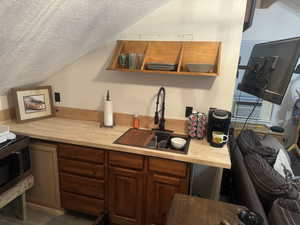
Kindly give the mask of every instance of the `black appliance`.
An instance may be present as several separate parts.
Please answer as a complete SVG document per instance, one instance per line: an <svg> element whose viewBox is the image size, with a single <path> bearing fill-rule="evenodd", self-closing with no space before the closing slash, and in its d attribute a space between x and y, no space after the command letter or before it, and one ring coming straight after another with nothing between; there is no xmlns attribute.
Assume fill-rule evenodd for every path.
<svg viewBox="0 0 300 225"><path fill-rule="evenodd" d="M29 138L24 136L17 135L16 139L6 141L6 142L0 144L0 194L6 191L13 186L19 181L27 176L31 173L31 162L29 144Z"/></svg>
<svg viewBox="0 0 300 225"><path fill-rule="evenodd" d="M207 140L210 144L211 146L216 147L222 147L225 143L226 142L219 144L214 142L213 139L213 132L216 131L222 132L224 135L228 135L231 119L231 112L214 108L210 108L209 111L208 116L207 135Z"/></svg>
<svg viewBox="0 0 300 225"><path fill-rule="evenodd" d="M299 68L295 69L300 57L300 36L295 38L293 38L275 41L257 44L253 47L251 55L247 66L240 65L238 68L246 70L242 80L238 87L239 90L255 96L264 100L280 105L282 102L291 79L294 73L300 73Z"/></svg>

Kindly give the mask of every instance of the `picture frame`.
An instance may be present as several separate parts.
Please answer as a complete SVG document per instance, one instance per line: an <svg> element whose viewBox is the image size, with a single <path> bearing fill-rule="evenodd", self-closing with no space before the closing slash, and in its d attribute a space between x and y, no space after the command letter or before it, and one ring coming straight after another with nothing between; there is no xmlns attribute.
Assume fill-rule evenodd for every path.
<svg viewBox="0 0 300 225"><path fill-rule="evenodd" d="M19 123L51 117L55 116L55 111L53 103L52 89L51 86L39 86L41 87L29 88L12 88L12 95L15 107L16 115L16 121Z"/></svg>

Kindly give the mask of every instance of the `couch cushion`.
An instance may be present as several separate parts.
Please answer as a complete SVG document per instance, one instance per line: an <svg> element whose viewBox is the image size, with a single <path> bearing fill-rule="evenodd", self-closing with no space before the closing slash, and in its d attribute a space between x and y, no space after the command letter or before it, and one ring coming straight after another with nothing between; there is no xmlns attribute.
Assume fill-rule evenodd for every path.
<svg viewBox="0 0 300 225"><path fill-rule="evenodd" d="M270 147L274 149L278 152L280 149L285 150L285 148L274 136L270 135L265 135L261 140L261 144L265 146ZM284 154L286 154L286 156L289 162L289 164L291 164L291 160L289 155L287 151L284 151Z"/></svg>
<svg viewBox="0 0 300 225"><path fill-rule="evenodd" d="M261 143L265 146L267 146L276 149L278 152L275 163L274 162L273 168L284 177L287 179L290 178L294 177L294 175L293 171L291 167L291 159L288 153L285 149L284 147L274 136L270 135L267 135L262 138Z"/></svg>
<svg viewBox="0 0 300 225"><path fill-rule="evenodd" d="M286 154L284 149L280 149L277 155L277 157L273 167L279 174L287 179L293 178L294 176L290 163L290 160L287 154Z"/></svg>
<svg viewBox="0 0 300 225"><path fill-rule="evenodd" d="M259 135L252 130L243 130L240 134L237 140L238 146L239 144L240 149L244 156L248 154L256 153L263 157L265 159L266 159L269 164L273 166L275 162L277 156L278 150L268 146L264 146L262 143L262 138L258 136Z"/></svg>
<svg viewBox="0 0 300 225"><path fill-rule="evenodd" d="M300 224L300 213L295 212L287 209L281 206L279 202L279 200L276 200L273 205L271 210L268 216L270 224L275 225L296 225Z"/></svg>
<svg viewBox="0 0 300 225"><path fill-rule="evenodd" d="M286 182L284 178L268 164L266 160L257 154L249 154L245 156L245 163L248 170L250 176L266 210L269 211L272 206L274 200L280 197L284 197L290 199L298 199L299 194L295 187L290 183Z"/></svg>
<svg viewBox="0 0 300 225"><path fill-rule="evenodd" d="M237 196L240 201L237 203L244 205L249 209L254 211L258 213L263 217L264 221L264 225L268 225L268 220L261 202L258 196L254 186L250 178L246 167L244 163L243 155L242 155L234 137L230 136L230 141L229 143L231 160L232 164L233 182L235 187L234 192Z"/></svg>
<svg viewBox="0 0 300 225"><path fill-rule="evenodd" d="M280 198L276 200L277 204L278 204L282 207L289 210L290 211L291 211L295 212L300 213L300 200L288 199L284 198Z"/></svg>

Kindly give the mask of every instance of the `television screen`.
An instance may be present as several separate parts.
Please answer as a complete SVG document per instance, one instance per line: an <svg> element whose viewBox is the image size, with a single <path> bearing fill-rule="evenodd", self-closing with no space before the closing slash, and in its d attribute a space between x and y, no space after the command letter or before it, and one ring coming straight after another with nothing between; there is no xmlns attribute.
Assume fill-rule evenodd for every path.
<svg viewBox="0 0 300 225"><path fill-rule="evenodd" d="M258 97L276 104L281 104L286 91L297 64L300 54L300 37L294 38L264 43L255 45L252 51L250 59L248 63L247 69L240 84L238 85L238 89Z"/></svg>

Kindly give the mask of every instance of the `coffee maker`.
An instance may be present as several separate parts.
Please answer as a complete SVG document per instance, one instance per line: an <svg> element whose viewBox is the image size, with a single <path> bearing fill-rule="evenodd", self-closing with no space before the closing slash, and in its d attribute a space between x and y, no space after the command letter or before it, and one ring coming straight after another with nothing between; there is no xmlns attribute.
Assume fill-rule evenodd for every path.
<svg viewBox="0 0 300 225"><path fill-rule="evenodd" d="M207 140L210 144L211 146L216 147L223 147L226 142L228 138L228 134L230 125L231 117L231 112L214 108L210 108L209 111L208 116L207 135ZM221 137L224 137L224 141L221 143L217 143L214 141L213 134L217 134L216 133L222 134Z"/></svg>

